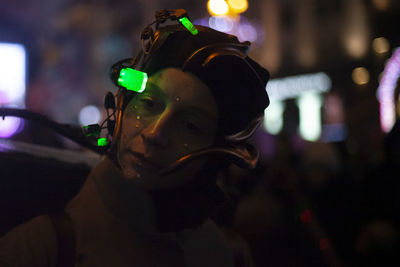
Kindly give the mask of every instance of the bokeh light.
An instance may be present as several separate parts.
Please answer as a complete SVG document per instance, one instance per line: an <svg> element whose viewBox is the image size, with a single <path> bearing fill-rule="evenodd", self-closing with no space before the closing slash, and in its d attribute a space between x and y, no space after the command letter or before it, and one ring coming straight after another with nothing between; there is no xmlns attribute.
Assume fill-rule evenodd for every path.
<svg viewBox="0 0 400 267"><path fill-rule="evenodd" d="M389 132L393 126L395 122L395 112L394 93L397 81L400 76L400 48L397 48L390 59L387 63L381 79L377 93L378 98L380 103L380 116L381 126L384 132Z"/></svg>
<svg viewBox="0 0 400 267"><path fill-rule="evenodd" d="M319 139L321 134L321 113L322 97L321 93L329 91L333 83L327 73L319 72L320 73L306 74L270 80L267 85L266 89L270 97L271 103L265 112L264 127L269 133L276 134L280 132L283 126L283 122L284 102L281 100L296 98L300 113L300 135L304 140L315 141Z"/></svg>
<svg viewBox="0 0 400 267"><path fill-rule="evenodd" d="M330 90L332 86L332 80L326 73L322 72L317 72L319 73L306 74L275 79L270 80L267 84L266 89L270 98L281 100L291 98L295 98L299 96L305 92L326 92Z"/></svg>
<svg viewBox="0 0 400 267"><path fill-rule="evenodd" d="M263 125L265 130L271 134L275 135L279 133L282 130L283 126L283 114L285 106L285 102L271 99L271 102L269 106L265 111L264 121Z"/></svg>
<svg viewBox="0 0 400 267"><path fill-rule="evenodd" d="M0 43L0 103L2 106L25 107L26 74L26 54L24 46L19 44L7 43ZM22 124L20 119L15 117L7 117L0 120L0 138L7 138L12 136L19 130L21 130Z"/></svg>
<svg viewBox="0 0 400 267"><path fill-rule="evenodd" d="M209 0L207 4L208 9L210 14L214 16L219 16L226 15L229 11L229 7L227 3L223 0Z"/></svg>
<svg viewBox="0 0 400 267"><path fill-rule="evenodd" d="M358 59L362 58L366 53L367 51L367 47L365 37L360 34L352 34L346 38L345 42L345 46L348 53L351 57Z"/></svg>
<svg viewBox="0 0 400 267"><path fill-rule="evenodd" d="M374 5L377 10L384 11L388 9L390 5L391 0L372 0L373 5Z"/></svg>
<svg viewBox="0 0 400 267"><path fill-rule="evenodd" d="M363 67L358 67L353 70L352 75L353 82L358 85L364 85L368 83L370 79L370 75L367 69Z"/></svg>
<svg viewBox="0 0 400 267"><path fill-rule="evenodd" d="M4 105L4 102L23 105L24 100L25 96L25 80L26 58L25 49L22 45L18 44L4 43L0 43L0 56L1 60L0 65L0 91L3 96L1 101Z"/></svg>
<svg viewBox="0 0 400 267"><path fill-rule="evenodd" d="M319 93L308 92L301 95L296 101L300 111L299 115L300 121L299 129L301 137L305 140L313 142L318 140L321 134L321 115L322 97Z"/></svg>
<svg viewBox="0 0 400 267"><path fill-rule="evenodd" d="M248 41L253 42L257 40L257 33L256 29L250 24L246 23L244 24L240 24L237 31L238 39L243 42L244 41Z"/></svg>
<svg viewBox="0 0 400 267"><path fill-rule="evenodd" d="M330 246L330 240L326 238L321 238L319 241L319 249L321 250L325 250L329 248Z"/></svg>
<svg viewBox="0 0 400 267"><path fill-rule="evenodd" d="M213 16L209 18L209 27L210 27L218 31L224 32L227 33L233 30L234 26L234 22L230 17L226 16Z"/></svg>
<svg viewBox="0 0 400 267"><path fill-rule="evenodd" d="M310 210L305 210L300 214L300 218L303 223L307 223L311 222L312 214Z"/></svg>
<svg viewBox="0 0 400 267"><path fill-rule="evenodd" d="M248 1L246 0L228 0L228 3L229 7L233 12L238 13L242 13L246 11L248 7Z"/></svg>
<svg viewBox="0 0 400 267"><path fill-rule="evenodd" d="M21 123L21 119L20 119L16 117L6 117L3 119L4 118L0 118L0 138L8 138L17 133L20 129L22 125Z"/></svg>
<svg viewBox="0 0 400 267"><path fill-rule="evenodd" d="M342 29L343 32L342 39L345 49L349 56L355 59L360 59L367 55L368 50L370 46L370 29L368 20L367 11L365 7L361 1L346 1L345 6L346 12L344 20L347 26Z"/></svg>
<svg viewBox="0 0 400 267"><path fill-rule="evenodd" d="M100 110L96 106L90 105L83 108L82 109L79 114L79 121L81 125L87 125L99 123L101 119L101 114Z"/></svg>
<svg viewBox="0 0 400 267"><path fill-rule="evenodd" d="M378 37L380 38L375 38L372 43L373 48L376 53L381 54L387 53L390 49L390 45L388 40L387 39L383 37Z"/></svg>

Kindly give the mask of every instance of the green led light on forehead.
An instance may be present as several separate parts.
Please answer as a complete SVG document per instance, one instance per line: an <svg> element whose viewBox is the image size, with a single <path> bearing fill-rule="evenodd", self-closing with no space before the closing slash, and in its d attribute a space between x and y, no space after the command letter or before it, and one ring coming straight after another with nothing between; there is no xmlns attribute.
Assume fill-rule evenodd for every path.
<svg viewBox="0 0 400 267"><path fill-rule="evenodd" d="M148 77L146 73L130 68L125 68L121 69L120 74L118 80L118 84L123 87L124 87L128 90L134 91L140 93L144 91L145 90Z"/></svg>
<svg viewBox="0 0 400 267"><path fill-rule="evenodd" d="M187 28L192 34L192 35L196 35L198 34L198 30L197 29L190 21L187 17L183 17L179 19L179 20L183 26Z"/></svg>

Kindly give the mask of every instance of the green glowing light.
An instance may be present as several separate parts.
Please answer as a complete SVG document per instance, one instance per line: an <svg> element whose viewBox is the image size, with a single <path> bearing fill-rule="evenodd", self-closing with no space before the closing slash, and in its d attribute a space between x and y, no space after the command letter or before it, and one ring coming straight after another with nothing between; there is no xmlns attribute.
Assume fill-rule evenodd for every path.
<svg viewBox="0 0 400 267"><path fill-rule="evenodd" d="M108 142L106 138L99 138L98 141L98 146L102 147L103 146L107 146L108 144Z"/></svg>
<svg viewBox="0 0 400 267"><path fill-rule="evenodd" d="M198 34L198 30L197 29L190 21L187 17L183 17L179 19L179 20L183 26L187 28L192 34L192 35L196 35Z"/></svg>
<svg viewBox="0 0 400 267"><path fill-rule="evenodd" d="M140 93L144 91L145 90L148 77L146 73L130 68L125 68L121 69L120 74L118 80L118 84L123 87L124 87L128 90L134 91Z"/></svg>

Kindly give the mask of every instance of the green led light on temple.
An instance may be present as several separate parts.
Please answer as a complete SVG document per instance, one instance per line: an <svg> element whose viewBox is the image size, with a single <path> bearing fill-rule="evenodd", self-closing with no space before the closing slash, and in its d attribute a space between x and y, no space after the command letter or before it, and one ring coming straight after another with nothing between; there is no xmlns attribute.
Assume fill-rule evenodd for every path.
<svg viewBox="0 0 400 267"><path fill-rule="evenodd" d="M187 17L183 17L179 19L179 20L183 26L187 28L192 34L192 35L196 35L198 34L198 30L197 29L190 21Z"/></svg>
<svg viewBox="0 0 400 267"><path fill-rule="evenodd" d="M148 77L146 73L130 68L125 68L121 69L120 74L118 80L118 84L123 87L124 87L128 90L134 91L140 93L144 91L145 90Z"/></svg>
<svg viewBox="0 0 400 267"><path fill-rule="evenodd" d="M108 142L106 138L99 138L98 141L98 146L101 147L109 145L108 144Z"/></svg>

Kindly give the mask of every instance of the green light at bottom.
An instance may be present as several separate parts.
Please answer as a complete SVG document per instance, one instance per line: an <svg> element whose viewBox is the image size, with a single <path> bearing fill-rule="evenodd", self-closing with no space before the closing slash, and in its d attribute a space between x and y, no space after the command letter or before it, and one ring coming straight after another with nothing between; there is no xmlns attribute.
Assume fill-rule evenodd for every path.
<svg viewBox="0 0 400 267"><path fill-rule="evenodd" d="M108 144L108 142L106 138L99 138L98 141L98 146L107 146Z"/></svg>

